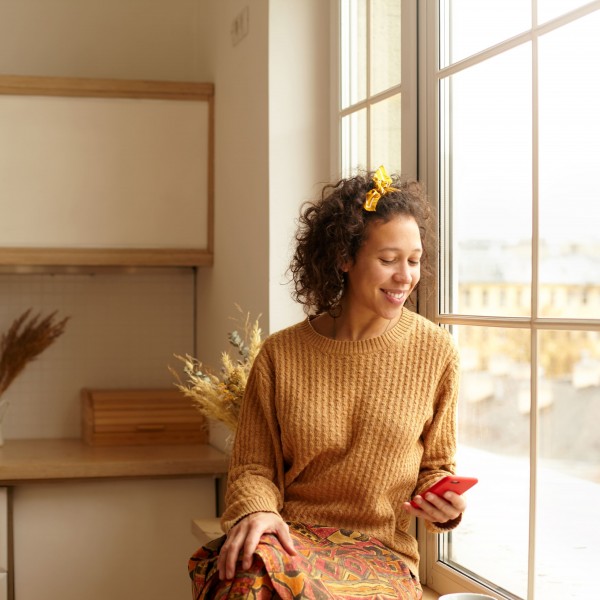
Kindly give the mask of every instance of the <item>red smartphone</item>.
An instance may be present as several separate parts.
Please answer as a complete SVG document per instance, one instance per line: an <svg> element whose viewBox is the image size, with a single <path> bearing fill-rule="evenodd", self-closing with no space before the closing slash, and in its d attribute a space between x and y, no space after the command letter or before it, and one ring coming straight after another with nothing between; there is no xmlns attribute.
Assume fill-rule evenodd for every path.
<svg viewBox="0 0 600 600"><path fill-rule="evenodd" d="M423 498L428 493L432 493L441 496L447 491L452 491L460 495L462 494L473 486L478 482L478 478L457 476L453 475L454 476L447 476L438 481L429 488L420 494ZM411 505L416 508L420 508L415 502L411 500Z"/></svg>

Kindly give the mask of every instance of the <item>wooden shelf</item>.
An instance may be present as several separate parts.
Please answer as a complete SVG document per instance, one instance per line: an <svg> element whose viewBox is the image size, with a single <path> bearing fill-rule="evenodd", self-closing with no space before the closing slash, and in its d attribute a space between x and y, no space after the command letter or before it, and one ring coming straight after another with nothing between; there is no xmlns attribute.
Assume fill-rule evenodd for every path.
<svg viewBox="0 0 600 600"><path fill-rule="evenodd" d="M139 80L78 78L1 75L0 80L0 94L13 95L22 95L91 97L128 98L182 100L196 100L201 99L210 100L214 95L214 84L201 82L183 82Z"/></svg>
<svg viewBox="0 0 600 600"><path fill-rule="evenodd" d="M210 267L213 263L213 253L206 250L172 249L159 249L97 248L20 248L0 247L0 265L18 268L22 266L77 267Z"/></svg>
<svg viewBox="0 0 600 600"><path fill-rule="evenodd" d="M226 474L228 462L227 455L208 444L100 447L87 445L79 439L39 439L35 440L7 440L0 449L0 485L13 485L28 483L67 480L84 480L114 478L169 477L200 475L222 476Z"/></svg>

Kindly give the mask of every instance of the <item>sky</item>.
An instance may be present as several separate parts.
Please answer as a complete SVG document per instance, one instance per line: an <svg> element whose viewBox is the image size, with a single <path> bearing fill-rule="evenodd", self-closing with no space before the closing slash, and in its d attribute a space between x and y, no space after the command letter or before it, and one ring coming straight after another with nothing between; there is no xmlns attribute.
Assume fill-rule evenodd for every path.
<svg viewBox="0 0 600 600"><path fill-rule="evenodd" d="M532 159L538 159L540 237L550 242L599 242L598 225L600 221L600 113L597 109L600 78L596 62L600 52L600 10L541 37L538 44L538 137L532 134L532 43L523 44L454 75L451 80L452 116L447 122L451 129L451 139L447 146L453 169L452 185L456 232L459 239L528 239L531 235L533 174ZM490 39L499 42L529 28L531 16L530 3L523 0L452 0L452 56L461 59L489 46ZM540 1L539 8L544 15L553 16L584 3L579 0Z"/></svg>

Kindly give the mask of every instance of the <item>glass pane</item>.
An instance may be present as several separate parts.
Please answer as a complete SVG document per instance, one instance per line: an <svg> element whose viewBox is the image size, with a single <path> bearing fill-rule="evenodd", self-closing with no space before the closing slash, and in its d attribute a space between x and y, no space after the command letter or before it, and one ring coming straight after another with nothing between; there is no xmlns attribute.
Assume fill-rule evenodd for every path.
<svg viewBox="0 0 600 600"><path fill-rule="evenodd" d="M367 170L367 113L365 108L342 118L341 125L341 136L342 172L344 178L356 173L357 169L363 170Z"/></svg>
<svg viewBox="0 0 600 600"><path fill-rule="evenodd" d="M384 164L388 172L401 172L401 95L399 94L372 105L371 110L371 168L375 169Z"/></svg>
<svg viewBox="0 0 600 600"><path fill-rule="evenodd" d="M555 600L590 598L597 596L598 541L600 537L600 521L587 510L600 505L600 446L598 432L600 417L600 333L589 331L542 331L539 335L539 347L543 370L541 389L548 399L539 416L540 440L537 501L538 506L536 556L536 598Z"/></svg>
<svg viewBox="0 0 600 600"><path fill-rule="evenodd" d="M461 353L461 379L459 406L457 472L462 475L478 477L479 483L464 496L469 504L461 525L444 539L441 559L459 569L477 573L477 578L485 580L525 599L527 587L529 482L530 331L520 329L455 326L453 330ZM499 517L498 507L503 507L510 512L509 518Z"/></svg>
<svg viewBox="0 0 600 600"><path fill-rule="evenodd" d="M537 0L538 19L538 23L541 23L563 15L579 7L589 3L589 0Z"/></svg>
<svg viewBox="0 0 600 600"><path fill-rule="evenodd" d="M440 5L440 69L501 42L527 30L531 27L531 9L530 2L522 0L441 0Z"/></svg>
<svg viewBox="0 0 600 600"><path fill-rule="evenodd" d="M340 56L341 62L341 105L342 109L348 106L366 98L367 91L366 86L367 65L366 58L367 23L366 0L342 0L340 4L341 21L340 26L341 48Z"/></svg>
<svg viewBox="0 0 600 600"><path fill-rule="evenodd" d="M400 83L401 77L401 3L397 0L371 0L371 34L370 38L371 70L371 84L370 95L376 94Z"/></svg>
<svg viewBox="0 0 600 600"><path fill-rule="evenodd" d="M598 231L600 220L600 179L597 174L600 163L600 112L598 108L598 93L600 78L597 65L600 54L600 10L541 37L539 41L539 87L540 99L539 122L540 136L539 165L540 215L540 315L549 317L596 318L600 315L600 238Z"/></svg>
<svg viewBox="0 0 600 600"><path fill-rule="evenodd" d="M525 316L530 314L531 241L531 57L529 45L523 45L461 72L442 82L441 87L440 162L447 175L442 177L442 200L447 212L442 212L442 229L448 232L450 239L443 239L451 265L452 294L450 304L443 311L481 315Z"/></svg>

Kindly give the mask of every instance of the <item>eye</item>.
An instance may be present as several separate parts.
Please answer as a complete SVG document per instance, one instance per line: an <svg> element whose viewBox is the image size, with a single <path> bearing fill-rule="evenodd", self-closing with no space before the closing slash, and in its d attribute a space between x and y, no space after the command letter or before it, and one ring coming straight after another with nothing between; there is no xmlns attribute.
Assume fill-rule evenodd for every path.
<svg viewBox="0 0 600 600"><path fill-rule="evenodd" d="M420 265L420 260L418 259L412 259L408 261L410 265L416 266Z"/></svg>
<svg viewBox="0 0 600 600"><path fill-rule="evenodd" d="M396 261L393 259L389 259L379 258L380 262L385 265L390 265L394 263Z"/></svg>

